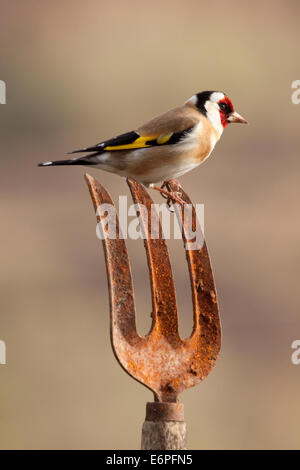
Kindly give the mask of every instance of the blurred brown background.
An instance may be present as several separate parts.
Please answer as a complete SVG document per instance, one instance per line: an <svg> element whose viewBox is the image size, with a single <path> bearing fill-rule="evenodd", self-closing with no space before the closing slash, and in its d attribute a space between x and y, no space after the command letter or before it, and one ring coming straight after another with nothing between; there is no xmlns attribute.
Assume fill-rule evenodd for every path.
<svg viewBox="0 0 300 470"><path fill-rule="evenodd" d="M183 102L196 92L208 89L225 90L231 98L236 108L249 122L248 126L228 126L211 159L201 167L181 178L181 182L195 202L204 202L206 236L212 259L219 296L223 329L222 351L216 368L202 384L185 392L180 398L185 404L189 447L193 449L284 449L300 447L299 408L300 367L291 364L291 341L300 338L299 298L299 133L300 107L291 103L291 82L299 78L299 1L214 2L186 1L56 1L51 2L0 0L0 79L7 83L7 105L0 105L1 151L1 280L0 338L7 344L7 365L0 366L0 449L81 448L138 449L146 402L152 399L150 392L125 374L114 359L109 342L108 296L102 248L95 235L95 218L83 176L84 168L37 168L37 162L64 158L65 152L132 129L154 115ZM139 332L145 333L150 324L150 298L145 258L141 241L128 242L136 288ZM170 243L180 309L181 331L186 337L191 329L192 314L187 275L181 241ZM98 171L90 171L109 189L116 201L119 194L128 194L125 179Z"/></svg>

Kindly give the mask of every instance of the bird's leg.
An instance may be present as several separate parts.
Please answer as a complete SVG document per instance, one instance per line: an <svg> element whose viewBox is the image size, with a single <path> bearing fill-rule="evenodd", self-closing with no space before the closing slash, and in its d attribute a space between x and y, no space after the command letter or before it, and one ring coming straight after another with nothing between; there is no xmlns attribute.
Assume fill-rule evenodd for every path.
<svg viewBox="0 0 300 470"><path fill-rule="evenodd" d="M169 181L164 181L161 187L158 187L153 185L152 188L158 191L162 194L163 197L167 199L167 205L170 207L173 201L173 203L177 203L183 206L184 202L181 197L181 187L180 183L176 180L167 180ZM176 187L176 191L172 190L171 191L170 183L172 183L172 185Z"/></svg>

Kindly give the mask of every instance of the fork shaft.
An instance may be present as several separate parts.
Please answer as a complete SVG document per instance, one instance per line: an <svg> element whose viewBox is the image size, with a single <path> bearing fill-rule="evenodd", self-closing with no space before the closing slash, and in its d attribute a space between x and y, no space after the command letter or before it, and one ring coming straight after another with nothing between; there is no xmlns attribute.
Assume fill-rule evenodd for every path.
<svg viewBox="0 0 300 470"><path fill-rule="evenodd" d="M143 424L141 450L182 450L186 449L186 425L184 421L184 407L182 403L154 402L152 403L147 403L146 412L146 419Z"/></svg>

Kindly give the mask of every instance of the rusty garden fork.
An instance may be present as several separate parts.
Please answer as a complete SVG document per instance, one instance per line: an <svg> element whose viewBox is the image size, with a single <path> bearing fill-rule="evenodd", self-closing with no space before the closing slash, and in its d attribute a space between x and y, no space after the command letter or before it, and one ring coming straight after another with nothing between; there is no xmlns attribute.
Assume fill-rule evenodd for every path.
<svg viewBox="0 0 300 470"><path fill-rule="evenodd" d="M134 296L130 264L125 241L119 237L119 224L117 219L117 235L115 239L105 237L103 241L110 297L110 327L112 348L119 363L129 375L150 389L154 394L155 402L147 403L145 420L142 433L142 449L186 449L186 434L183 413L183 404L178 402L178 394L188 388L196 385L206 377L215 365L220 348L221 337L217 298L209 256L205 242L200 249L186 250L186 256L189 270L193 300L194 322L192 334L188 339L183 339L179 336L177 307L174 283L167 246L159 226L159 238L151 238L151 213L153 201L143 186L135 181L128 178L127 182L134 202L147 208L148 218L143 210L139 211L139 218L142 229L147 236L144 240L151 283L152 301L152 327L146 336L139 336L136 328ZM85 175L98 220L105 231L105 221L96 211L101 204L109 204L114 207L111 197L100 183L89 175ZM187 227L192 227L195 232L197 222L194 207L190 215L180 216L177 207L177 215L181 217L182 225L182 237L185 244L189 242ZM192 204L188 196L183 190L181 197L186 203Z"/></svg>

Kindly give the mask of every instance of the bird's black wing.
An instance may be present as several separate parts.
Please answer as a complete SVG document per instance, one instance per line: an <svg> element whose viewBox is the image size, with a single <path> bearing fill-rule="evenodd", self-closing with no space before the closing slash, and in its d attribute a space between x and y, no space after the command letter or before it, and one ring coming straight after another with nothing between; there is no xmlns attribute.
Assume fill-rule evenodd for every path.
<svg viewBox="0 0 300 470"><path fill-rule="evenodd" d="M148 135L139 135L137 132L133 131L125 133L113 138L106 141L101 142L93 146L72 151L71 153L98 152L101 153L105 151L118 151L136 149L141 148L145 148L153 146L175 144L179 142L188 133L195 127L193 126L180 132L168 133L169 134Z"/></svg>

